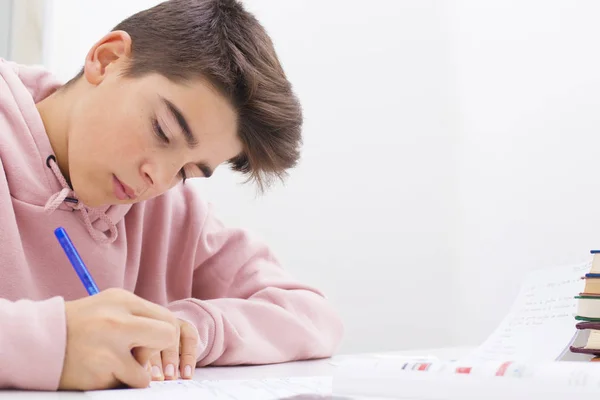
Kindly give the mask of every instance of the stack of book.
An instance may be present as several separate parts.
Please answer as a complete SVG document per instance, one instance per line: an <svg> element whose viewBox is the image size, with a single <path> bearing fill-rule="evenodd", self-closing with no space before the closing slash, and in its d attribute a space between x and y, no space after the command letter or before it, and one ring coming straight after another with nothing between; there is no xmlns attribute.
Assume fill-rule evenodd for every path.
<svg viewBox="0 0 600 400"><path fill-rule="evenodd" d="M584 341L585 345L577 347L571 345L570 350L575 353L582 353L592 355L592 361L600 361L600 250L592 250L592 265L590 271L581 278L585 280L584 291L575 297L578 301L577 312L575 319L579 321L576 326L580 334L588 338Z"/></svg>

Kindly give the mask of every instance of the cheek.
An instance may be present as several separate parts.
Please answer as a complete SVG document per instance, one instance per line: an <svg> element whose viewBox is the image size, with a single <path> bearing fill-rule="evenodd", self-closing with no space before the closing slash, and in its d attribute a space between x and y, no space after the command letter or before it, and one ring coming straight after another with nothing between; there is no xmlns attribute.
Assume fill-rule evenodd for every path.
<svg viewBox="0 0 600 400"><path fill-rule="evenodd" d="M103 149L103 144L108 143L103 136L105 130L100 121L92 116L91 116L74 121L70 128L69 135L68 147L70 163L75 167L79 169L96 168Z"/></svg>
<svg viewBox="0 0 600 400"><path fill-rule="evenodd" d="M131 98L130 92L108 92L99 95L86 107L89 112L83 126L89 133L89 144L103 150L112 162L126 161L134 155L148 149L152 135L150 121L146 111L132 105L139 103L139 99Z"/></svg>
<svg viewBox="0 0 600 400"><path fill-rule="evenodd" d="M141 159L148 153L152 151L152 137L146 126L142 124L140 119L124 118L120 120L116 120L107 127L108 131L104 133L104 143L99 145L110 149L115 162L129 162Z"/></svg>

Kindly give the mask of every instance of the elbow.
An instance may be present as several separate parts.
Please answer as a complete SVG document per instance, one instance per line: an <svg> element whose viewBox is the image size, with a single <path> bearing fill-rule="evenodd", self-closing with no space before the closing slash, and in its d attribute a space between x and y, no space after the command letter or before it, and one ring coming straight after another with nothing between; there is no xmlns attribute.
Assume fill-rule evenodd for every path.
<svg viewBox="0 0 600 400"><path fill-rule="evenodd" d="M343 338L344 332L344 325L340 316L337 312L333 311L329 317L328 327L325 328L325 339L323 344L325 352L324 356L329 357L335 354L338 350L341 344Z"/></svg>
<svg viewBox="0 0 600 400"><path fill-rule="evenodd" d="M337 311L323 298L323 302L319 306L317 313L313 319L312 333L311 337L312 339L309 348L310 358L325 358L333 356L338 350L342 342L344 334L344 325L341 317Z"/></svg>

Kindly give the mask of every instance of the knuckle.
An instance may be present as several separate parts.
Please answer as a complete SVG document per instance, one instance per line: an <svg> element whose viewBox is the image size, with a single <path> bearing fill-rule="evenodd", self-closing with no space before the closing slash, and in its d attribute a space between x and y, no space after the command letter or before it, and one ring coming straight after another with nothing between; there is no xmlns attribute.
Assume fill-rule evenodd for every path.
<svg viewBox="0 0 600 400"><path fill-rule="evenodd" d="M162 353L162 359L167 360L173 360L179 357L179 351L173 348L168 348L170 349L163 350Z"/></svg>
<svg viewBox="0 0 600 400"><path fill-rule="evenodd" d="M124 301L130 294L129 292L121 288L110 288L104 291L109 298L110 298L115 301Z"/></svg>
<svg viewBox="0 0 600 400"><path fill-rule="evenodd" d="M103 328L111 330L116 329L121 329L126 323L122 316L115 313L105 312L100 315L101 325L103 325Z"/></svg>
<svg viewBox="0 0 600 400"><path fill-rule="evenodd" d="M181 358L188 360L187 359L191 360L195 359L196 355L195 347L190 347L182 349L181 356L180 354Z"/></svg>
<svg viewBox="0 0 600 400"><path fill-rule="evenodd" d="M178 318L176 317L169 311L166 317L166 322L167 322L172 325L178 330L180 329L180 326Z"/></svg>
<svg viewBox="0 0 600 400"><path fill-rule="evenodd" d="M104 290L99 294L101 294L105 296L113 294L117 291L117 288L112 287Z"/></svg>
<svg viewBox="0 0 600 400"><path fill-rule="evenodd" d="M174 325L170 325L169 328L169 338L172 343L179 343L180 339L180 333L178 327Z"/></svg>
<svg viewBox="0 0 600 400"><path fill-rule="evenodd" d="M186 345L191 346L197 346L198 342L198 336L196 331L194 330L189 329L187 330L182 330L181 335L181 339Z"/></svg>
<svg viewBox="0 0 600 400"><path fill-rule="evenodd" d="M120 288L116 288L112 287L114 288L109 288L103 291L104 294L110 296L118 296L121 291L121 289Z"/></svg>
<svg viewBox="0 0 600 400"><path fill-rule="evenodd" d="M183 323L181 324L180 333L182 339L190 343L197 343L198 339L198 332L195 326L191 324L186 321L182 321Z"/></svg>
<svg viewBox="0 0 600 400"><path fill-rule="evenodd" d="M140 298L131 292L124 289L119 288L119 296L124 300L132 301L133 300L138 298Z"/></svg>
<svg viewBox="0 0 600 400"><path fill-rule="evenodd" d="M154 365L158 365L161 364L162 358L161 353L155 353L151 355L150 359L150 363Z"/></svg>

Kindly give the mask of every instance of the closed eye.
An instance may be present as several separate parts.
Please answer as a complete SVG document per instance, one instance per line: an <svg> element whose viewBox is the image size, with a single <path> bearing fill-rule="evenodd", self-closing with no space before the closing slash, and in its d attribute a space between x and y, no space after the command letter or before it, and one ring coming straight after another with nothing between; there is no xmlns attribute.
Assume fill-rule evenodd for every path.
<svg viewBox="0 0 600 400"><path fill-rule="evenodd" d="M164 132L160 124L156 118L153 118L152 123L153 129L155 134L160 141L164 144L169 144L170 142L169 138L167 136Z"/></svg>
<svg viewBox="0 0 600 400"><path fill-rule="evenodd" d="M165 133L160 124L157 118L153 118L152 120L152 124L153 130L155 134L159 141L163 144L170 144L170 141L168 137ZM187 178L187 175L185 171L185 168L182 168L179 172L178 174L183 181L184 184Z"/></svg>

